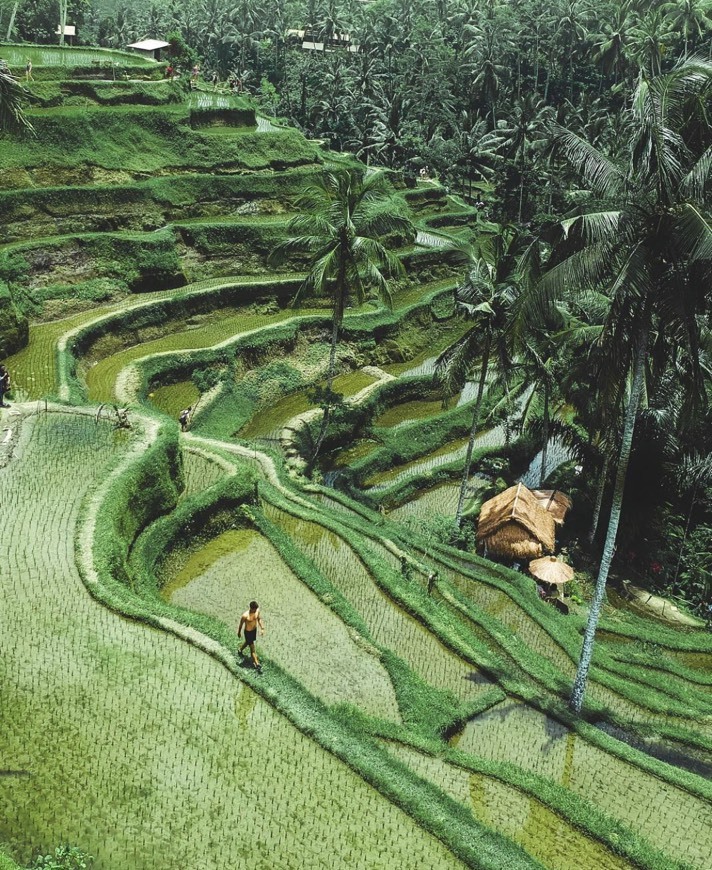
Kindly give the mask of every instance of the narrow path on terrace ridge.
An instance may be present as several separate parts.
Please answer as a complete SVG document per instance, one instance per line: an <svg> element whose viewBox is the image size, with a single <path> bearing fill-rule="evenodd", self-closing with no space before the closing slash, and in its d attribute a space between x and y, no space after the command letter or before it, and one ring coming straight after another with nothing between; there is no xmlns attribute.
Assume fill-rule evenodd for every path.
<svg viewBox="0 0 712 870"><path fill-rule="evenodd" d="M701 870L709 870L704 860L712 848L712 807L707 802L591 744L555 720L519 701L509 700L468 722L456 745L461 751L498 762L508 762L570 789L612 817L623 821L672 859L682 858ZM448 689L463 701L489 684L471 665L469 675L458 666L459 658L440 645L435 636L407 614L378 589L365 566L344 539L313 521L301 519L267 504L265 513L286 531L300 550L308 555L360 614L379 643L394 650L430 685ZM250 459L287 498L290 491L279 483L273 461L266 455L232 444L227 451ZM290 494L295 505L319 512L318 504L297 494ZM217 447L219 443L191 435L188 441ZM610 867L621 866L610 856ZM346 519L348 510L336 515Z"/></svg>
<svg viewBox="0 0 712 870"><path fill-rule="evenodd" d="M126 449L125 436L89 417L52 413L25 420L14 459L1 471L5 533L0 540L0 601L4 619L0 642L0 675L3 685L3 725L0 748L4 766L29 772L23 777L0 777L0 840L16 842L27 858L32 847L70 841L97 856L97 870L118 870L260 866L292 868L382 868L463 867L453 855L339 761L312 742L208 655L171 635L121 618L93 600L82 585L73 556L79 509L86 492L106 474L108 464ZM260 800L254 800L254 770L259 770ZM363 840L377 844L375 851L362 849Z"/></svg>

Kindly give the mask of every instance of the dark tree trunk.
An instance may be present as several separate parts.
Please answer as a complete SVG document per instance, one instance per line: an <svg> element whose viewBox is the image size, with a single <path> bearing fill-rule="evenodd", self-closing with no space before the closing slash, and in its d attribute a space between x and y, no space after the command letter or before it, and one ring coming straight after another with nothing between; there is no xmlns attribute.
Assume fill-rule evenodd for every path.
<svg viewBox="0 0 712 870"><path fill-rule="evenodd" d="M597 489L596 500L590 529L588 535L588 543L592 546L596 536L604 494L608 476L608 471L610 462L610 458L607 453L604 458L604 462L599 479Z"/></svg>
<svg viewBox="0 0 712 870"><path fill-rule="evenodd" d="M539 481L539 489L543 486L546 476L546 464L548 451L549 431L549 387L548 380L545 376L544 381L544 398L543 421L542 448L542 452Z"/></svg>
<svg viewBox="0 0 712 870"><path fill-rule="evenodd" d="M327 389L329 394L331 393L336 370L336 356L340 327L343 319L346 302L346 257L342 254L339 259L339 270L336 282L334 303L332 317L332 326L329 361L327 373ZM310 461L310 467L312 467L320 450L328 429L331 413L331 402L329 398L323 408L323 414L319 432Z"/></svg>
<svg viewBox="0 0 712 870"><path fill-rule="evenodd" d="M673 583L676 583L678 578L681 564L684 546L688 535L697 494L698 482L695 482L693 489L685 526L680 546L673 579Z"/></svg>

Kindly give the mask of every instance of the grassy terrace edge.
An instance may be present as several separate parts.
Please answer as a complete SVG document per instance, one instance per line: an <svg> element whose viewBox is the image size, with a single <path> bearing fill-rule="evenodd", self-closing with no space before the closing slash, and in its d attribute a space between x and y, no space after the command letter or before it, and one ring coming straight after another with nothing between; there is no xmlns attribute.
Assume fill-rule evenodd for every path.
<svg viewBox="0 0 712 870"><path fill-rule="evenodd" d="M581 628L567 623L564 628L557 614L534 597L528 583L520 574L471 554L464 558L462 551L437 544L429 546L426 561L438 562L469 577L472 581L486 584L505 594L532 619L572 661L576 661ZM464 615L485 631L493 646L519 666L526 676L546 689L557 701L546 702L530 687L523 696L519 681L510 684L510 690L546 713L565 717L565 725L573 721L563 700L561 675L551 663L530 652L524 644L514 642L509 631L449 585L441 581L451 600ZM340 517L342 525L368 537L374 534L374 528L384 527L383 532L405 549L425 554L426 548L416 535L401 526L389 522L366 506L335 490L310 487L343 504L364 518L361 522L350 516ZM710 741L702 735L659 722L653 723L650 729L632 726L605 706L588 698L584 710L584 716L593 722L602 717L644 738L652 731L683 744L708 749ZM650 709L639 684L621 683L620 666L601 649L595 657L591 675L594 681L609 688L645 709ZM674 711L683 716L709 719L709 704L705 704L705 711L683 706L673 696L658 699L657 712ZM665 678L663 674L652 682L660 690L665 691ZM708 800L712 798L712 786L696 793ZM695 789L699 787L699 777L687 781ZM487 669L486 659L475 663ZM462 562L474 563L471 569L462 566ZM659 762L641 754L645 761ZM604 732L595 729L597 739ZM676 770L664 764L666 770Z"/></svg>
<svg viewBox="0 0 712 870"><path fill-rule="evenodd" d="M108 608L124 616L173 633L211 655L252 688L302 731L346 764L435 836L468 866L486 868L534 868L542 866L512 842L475 821L464 807L415 775L371 740L365 739L330 714L327 708L274 663L264 679L239 671L235 658L236 635L220 622L174 608L140 594L130 572L128 554L143 528L175 507L180 487L179 438L175 426L159 426L151 419L142 419L142 431L128 456L119 461L105 481L83 506L76 549L80 573L90 593ZM230 481L230 496L238 504L252 493L252 478L246 474Z"/></svg>
<svg viewBox="0 0 712 870"><path fill-rule="evenodd" d="M175 512L162 516L139 537L129 559L131 582L140 599L139 612L130 615L169 630L174 620L191 630L188 639L219 659L321 745L338 756L381 791L381 777L374 779L372 764L380 767L385 753L369 741L359 754L351 755L354 741L364 740L353 732L354 716L367 735L397 740L468 770L497 778L538 800L562 818L639 867L654 870L682 870L686 865L680 862L673 863L635 833L561 787L504 763L489 762L445 748L434 732L452 722L439 721L432 710L431 734L368 718L351 708L337 711L336 720L348 731L349 745L345 752L334 752L334 738L345 739L339 728L334 732L335 716L286 674L270 663L270 672L278 675L270 684L256 679L248 672L237 672L233 655L236 642L234 632L216 620L160 601L153 566L157 554L216 513L235 511L240 521L255 525L273 543L292 570L349 625L373 644L373 640L357 614L313 565L254 505L254 473L239 467L237 463L230 478L182 502ZM417 809L413 795L406 805L398 789L387 794L471 866L514 866L511 853L501 853L502 863L475 862L451 842L453 837L462 836L472 821L460 805L429 784L417 792L424 805ZM435 804L443 810L451 804L457 807L458 823L447 841L429 816L433 810L434 791L439 797ZM399 779L406 791L412 788L411 778L420 779L387 755L390 771ZM474 715L504 697L495 688L468 713ZM294 502L281 498L273 487L267 486L270 502L280 504L281 509L294 510ZM152 459L145 466L153 474L157 465ZM449 708L458 717L467 711ZM364 766L363 751L372 756ZM388 581L383 586L390 593Z"/></svg>

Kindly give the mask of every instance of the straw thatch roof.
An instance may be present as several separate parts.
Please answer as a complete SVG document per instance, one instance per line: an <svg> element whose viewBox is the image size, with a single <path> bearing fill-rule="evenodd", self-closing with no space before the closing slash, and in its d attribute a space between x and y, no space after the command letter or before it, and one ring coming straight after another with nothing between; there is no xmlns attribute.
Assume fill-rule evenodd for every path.
<svg viewBox="0 0 712 870"><path fill-rule="evenodd" d="M575 573L574 568L563 562L554 556L546 556L530 562L529 566L529 570L532 575L538 579L548 584L561 585L571 580Z"/></svg>
<svg viewBox="0 0 712 870"><path fill-rule="evenodd" d="M554 520L557 525L563 525L566 515L572 506L572 501L570 497L564 493L558 490L532 490L532 493L540 505L552 515Z"/></svg>
<svg viewBox="0 0 712 870"><path fill-rule="evenodd" d="M539 505L538 501L527 487L521 483L509 488L483 504L478 523L477 540L484 545L488 553L504 558L532 560L548 553L552 553L555 547L555 524L552 515Z"/></svg>

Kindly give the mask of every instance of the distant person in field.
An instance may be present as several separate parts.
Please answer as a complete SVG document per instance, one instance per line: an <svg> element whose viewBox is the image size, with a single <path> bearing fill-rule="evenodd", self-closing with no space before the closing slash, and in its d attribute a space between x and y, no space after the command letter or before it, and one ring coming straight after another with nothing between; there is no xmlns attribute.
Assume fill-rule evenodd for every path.
<svg viewBox="0 0 712 870"><path fill-rule="evenodd" d="M197 84L200 72L200 68L198 64L195 64L192 69L190 82L191 88L195 88Z"/></svg>
<svg viewBox="0 0 712 870"><path fill-rule="evenodd" d="M173 65L169 65L166 69L165 75L171 81L173 81L175 72Z"/></svg>
<svg viewBox="0 0 712 870"><path fill-rule="evenodd" d="M181 431L185 432L188 430L190 423L193 409L192 406L181 411L178 419L181 427Z"/></svg>
<svg viewBox="0 0 712 870"><path fill-rule="evenodd" d="M249 646L252 660L254 667L260 673L262 669L256 654L255 648L255 644L258 626L263 637L265 633L265 627L260 612L258 602L252 600L249 605L249 610L243 613L241 617L238 629L238 637L241 637L243 626L245 630L245 640L238 653L242 656L246 647Z"/></svg>
<svg viewBox="0 0 712 870"><path fill-rule="evenodd" d="M32 61L28 59L26 66L26 81L33 81L32 70L33 64L32 66Z"/></svg>
<svg viewBox="0 0 712 870"><path fill-rule="evenodd" d="M218 72L217 71L213 73L211 81L212 81L214 91L215 90L217 90L220 81Z"/></svg>
<svg viewBox="0 0 712 870"><path fill-rule="evenodd" d="M6 408L11 406L5 403L4 398L5 394L9 392L11 386L9 373L4 365L0 365L0 407Z"/></svg>

